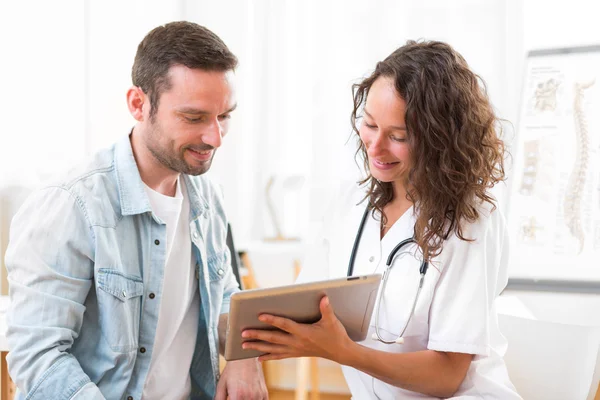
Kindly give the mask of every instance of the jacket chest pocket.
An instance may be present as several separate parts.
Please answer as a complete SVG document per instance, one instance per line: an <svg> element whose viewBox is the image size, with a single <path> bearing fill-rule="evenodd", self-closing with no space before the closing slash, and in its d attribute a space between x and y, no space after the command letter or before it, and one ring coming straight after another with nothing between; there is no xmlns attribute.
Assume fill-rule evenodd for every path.
<svg viewBox="0 0 600 400"><path fill-rule="evenodd" d="M209 257L207 262L210 293L211 298L215 304L220 304L223 296L224 288L224 278L228 272L227 268L231 268L227 265L225 253L221 251L216 253ZM218 310L214 311L218 313Z"/></svg>
<svg viewBox="0 0 600 400"><path fill-rule="evenodd" d="M144 291L143 282L140 277L124 274L120 271L108 269L99 269L96 276L98 305L101 330L105 339L113 351L120 352L129 352L137 349L138 343L142 296Z"/></svg>
<svg viewBox="0 0 600 400"><path fill-rule="evenodd" d="M220 251L209 257L207 265L208 265L209 279L210 282L221 281L227 272L225 267L228 267L226 254L228 256L228 252Z"/></svg>

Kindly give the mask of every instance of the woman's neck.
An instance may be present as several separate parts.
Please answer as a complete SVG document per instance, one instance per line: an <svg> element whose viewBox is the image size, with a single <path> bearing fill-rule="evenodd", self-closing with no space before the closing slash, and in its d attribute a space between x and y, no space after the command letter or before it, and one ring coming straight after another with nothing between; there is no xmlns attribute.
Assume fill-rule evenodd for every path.
<svg viewBox="0 0 600 400"><path fill-rule="evenodd" d="M406 198L406 190L400 195L395 190L394 199L383 207L383 214L386 218L382 218L381 235L382 239L385 235L394 224L406 211L410 209L413 204L411 201Z"/></svg>

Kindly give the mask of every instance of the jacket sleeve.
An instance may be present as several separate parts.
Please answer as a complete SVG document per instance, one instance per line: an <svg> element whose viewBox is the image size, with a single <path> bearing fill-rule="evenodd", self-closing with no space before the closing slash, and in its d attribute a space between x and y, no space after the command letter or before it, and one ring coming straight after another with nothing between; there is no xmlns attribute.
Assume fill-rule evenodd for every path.
<svg viewBox="0 0 600 400"><path fill-rule="evenodd" d="M77 360L70 352L71 346L79 334L85 310L84 303L93 282L94 258L93 244L94 237L82 202L66 189L58 187L50 187L36 193L27 200L13 219L6 257L11 305L7 314L7 339L10 351L8 355L9 372L20 391L30 399L103 399L101 392L85 373Z"/></svg>

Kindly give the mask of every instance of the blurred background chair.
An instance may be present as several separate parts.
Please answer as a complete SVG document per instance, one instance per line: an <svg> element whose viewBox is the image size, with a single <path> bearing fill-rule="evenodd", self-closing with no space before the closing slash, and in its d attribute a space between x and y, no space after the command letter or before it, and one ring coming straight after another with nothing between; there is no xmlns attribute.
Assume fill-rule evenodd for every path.
<svg viewBox="0 0 600 400"><path fill-rule="evenodd" d="M505 360L510 378L520 395L526 400L599 400L600 396L598 392L600 372L600 326L585 326L537 319L529 310L523 309L517 313L499 308L499 323L502 333L508 341L508 349L505 355Z"/></svg>

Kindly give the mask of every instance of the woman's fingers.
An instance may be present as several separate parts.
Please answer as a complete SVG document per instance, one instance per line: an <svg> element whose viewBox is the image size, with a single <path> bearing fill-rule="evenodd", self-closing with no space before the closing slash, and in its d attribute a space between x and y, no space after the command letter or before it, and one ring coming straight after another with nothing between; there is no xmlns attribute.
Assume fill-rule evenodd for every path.
<svg viewBox="0 0 600 400"><path fill-rule="evenodd" d="M296 333L298 329L299 324L289 319L275 316L268 314L263 314L258 317L260 321L268 324L280 329L285 332L292 334Z"/></svg>
<svg viewBox="0 0 600 400"><path fill-rule="evenodd" d="M269 330L246 330L242 332L242 337L246 339L252 339L269 343L286 345L290 344L291 340L290 334L285 332Z"/></svg>
<svg viewBox="0 0 600 400"><path fill-rule="evenodd" d="M265 342L259 341L253 341L249 342L244 342L241 347L246 350L255 350L266 353L275 354L282 354L289 353L290 350L289 347L282 345Z"/></svg>
<svg viewBox="0 0 600 400"><path fill-rule="evenodd" d="M327 296L325 296L321 299L320 304L320 310L322 315L322 319L330 320L334 321L338 319L337 318L335 314Z"/></svg>

